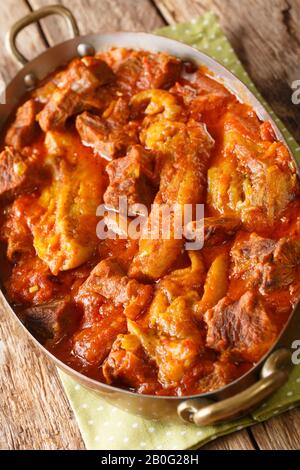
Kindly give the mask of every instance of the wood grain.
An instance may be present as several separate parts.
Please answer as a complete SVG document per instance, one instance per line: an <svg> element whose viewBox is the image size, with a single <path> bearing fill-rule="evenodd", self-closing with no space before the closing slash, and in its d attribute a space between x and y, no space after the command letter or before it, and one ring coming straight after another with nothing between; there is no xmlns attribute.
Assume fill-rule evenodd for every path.
<svg viewBox="0 0 300 470"><path fill-rule="evenodd" d="M55 2L70 8L75 16L78 23L81 34L85 34L114 31L151 31L165 24L160 16L149 0L82 0L59 0ZM50 45L54 45L59 37L61 42L66 36L66 28L63 19L56 17L41 21L44 33ZM53 4L53 0L30 0L30 5L35 9L45 5L49 5Z"/></svg>
<svg viewBox="0 0 300 470"><path fill-rule="evenodd" d="M255 426L250 429L260 449L265 450L299 450L300 446L300 408L296 408L275 418L273 418L261 424Z"/></svg>
<svg viewBox="0 0 300 470"><path fill-rule="evenodd" d="M196 16L208 10L212 10L219 16L221 24L234 49L257 87L276 113L283 121L296 138L300 142L300 129L298 124L300 119L300 106L293 105L291 101L291 83L300 77L299 51L300 45L300 0L171 0L154 0L157 7L168 23L190 20Z"/></svg>
<svg viewBox="0 0 300 470"><path fill-rule="evenodd" d="M1 43L0 60L0 68L2 79L7 83L16 73L21 66L11 58L5 47L5 41L7 32L10 26L16 21L30 12L29 8L25 1L21 0L11 0L8 2L1 2L0 11L1 9L0 20L0 39ZM44 43L39 33L36 25L31 25L19 34L18 43L20 49L25 56L29 58L33 58L45 48Z"/></svg>
<svg viewBox="0 0 300 470"><path fill-rule="evenodd" d="M247 430L243 430L241 431L235 432L231 434L217 439L207 444L200 449L204 450L255 450L250 438L249 434Z"/></svg>

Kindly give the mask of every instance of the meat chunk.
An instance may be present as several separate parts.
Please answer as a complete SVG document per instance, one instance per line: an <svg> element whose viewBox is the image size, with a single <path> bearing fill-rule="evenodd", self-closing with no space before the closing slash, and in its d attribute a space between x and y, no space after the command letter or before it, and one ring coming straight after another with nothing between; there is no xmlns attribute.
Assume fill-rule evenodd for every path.
<svg viewBox="0 0 300 470"><path fill-rule="evenodd" d="M236 241L231 250L231 256L234 264L233 269L233 276L246 278L251 277L253 281L259 280L261 271L265 263L271 261L276 244L275 240L263 238L253 233L246 240L242 237Z"/></svg>
<svg viewBox="0 0 300 470"><path fill-rule="evenodd" d="M129 146L138 143L137 124L133 122L124 123L124 119L117 120L113 118L104 119L86 112L77 117L76 122L76 127L82 141L85 145L93 148L96 153L107 160L112 160L113 158L125 155Z"/></svg>
<svg viewBox="0 0 300 470"><path fill-rule="evenodd" d="M5 220L0 230L0 237L7 245L7 256L10 261L14 261L20 254L34 254L33 241L32 234L28 225L27 215L26 211L27 207L30 207L35 198L30 195L25 195L16 199L6 212Z"/></svg>
<svg viewBox="0 0 300 470"><path fill-rule="evenodd" d="M159 385L157 378L157 372L154 364L149 363L148 359L141 347L139 340L135 335L129 334L118 336L113 345L109 355L102 368L104 377L109 385L116 380L127 386L135 388L141 393L151 393L151 385L154 392Z"/></svg>
<svg viewBox="0 0 300 470"><path fill-rule="evenodd" d="M35 253L22 253L22 255L13 266L9 282L4 283L10 303L21 305L37 305L49 303L53 298L59 298L63 296L65 291L61 289L61 284L54 279L47 265L37 257Z"/></svg>
<svg viewBox="0 0 300 470"><path fill-rule="evenodd" d="M237 231L241 225L241 221L236 218L225 217L217 218L213 217L204 218L204 246L211 246L218 245L234 236Z"/></svg>
<svg viewBox="0 0 300 470"><path fill-rule="evenodd" d="M285 287L289 285L293 282L298 279L300 262L300 241L291 237L283 238L278 241L274 250L272 261L264 266L261 288L266 291Z"/></svg>
<svg viewBox="0 0 300 470"><path fill-rule="evenodd" d="M21 318L27 328L41 341L49 340L50 339L55 341L59 340L62 336L67 335L73 325L76 324L76 318L78 321L78 316L72 304L68 298L64 299L60 299L52 301L51 302L31 307L24 310L21 315Z"/></svg>
<svg viewBox="0 0 300 470"><path fill-rule="evenodd" d="M127 145L127 140L126 136L122 131L117 135L111 135L109 126L99 117L86 112L77 117L76 122L76 128L84 145L88 146L93 148L95 152L101 154L99 155L108 160L112 160L116 156L125 152Z"/></svg>
<svg viewBox="0 0 300 470"><path fill-rule="evenodd" d="M182 63L179 59L164 53L153 54L145 51L127 51L120 49L115 52L115 60L112 66L116 74L117 83L120 88L129 93L137 89L140 90L159 88L168 88L174 84L179 78L182 68Z"/></svg>
<svg viewBox="0 0 300 470"><path fill-rule="evenodd" d="M109 353L117 335L126 332L127 327L126 322L126 318L121 308L113 306L115 308L111 308L108 315L98 315L98 319L91 325L81 330L74 335L73 340L73 346L72 351L74 355L82 359L86 363L93 365L101 365Z"/></svg>
<svg viewBox="0 0 300 470"><path fill-rule="evenodd" d="M93 93L102 85L112 80L113 74L111 70L105 62L94 58L87 57L85 58L76 60L71 63L67 71L59 75L56 86L55 91L51 94L47 103L41 112L37 116L39 123L44 132L55 129L59 129L63 127L70 116L77 114L85 110L93 108L95 103L99 106L99 101L93 99Z"/></svg>
<svg viewBox="0 0 300 470"><path fill-rule="evenodd" d="M227 351L234 360L256 362L270 349L276 338L277 333L276 328L271 321L263 303L253 292L247 291L238 301L234 302L229 298L226 297L219 301L215 307L207 311L204 315L204 319L207 325L207 337L206 342L207 346L221 353Z"/></svg>
<svg viewBox="0 0 300 470"><path fill-rule="evenodd" d="M56 80L56 85L61 89L65 88L70 89L77 94L82 95L93 92L101 86L113 81L114 75L111 69L106 62L98 58L90 56L86 56L81 59L74 59L69 65L67 70L59 75Z"/></svg>
<svg viewBox="0 0 300 470"><path fill-rule="evenodd" d="M106 170L109 176L110 183L104 195L104 201L107 206L116 210L119 208L119 197L123 196L127 198L128 207L134 204L143 204L149 207L154 199L154 190L153 186L154 172L154 156L149 152L145 150L139 144L130 148L126 157L117 159L111 162L106 166Z"/></svg>
<svg viewBox="0 0 300 470"><path fill-rule="evenodd" d="M69 89L65 89L59 90L58 88L53 94L49 101L43 109L38 115L38 119L40 126L44 132L54 129L59 129L63 128L68 118L73 115L81 112L85 108L84 103L81 99L79 95Z"/></svg>
<svg viewBox="0 0 300 470"><path fill-rule="evenodd" d="M254 233L247 239L242 241L238 239L231 250L231 255L234 263L233 272L233 277L242 277L248 280L249 286L254 285L259 285L262 293L281 288L285 288L297 279L298 269L300 265L300 241L294 237L282 238L278 241L261 237Z"/></svg>
<svg viewBox="0 0 300 470"><path fill-rule="evenodd" d="M151 54L147 53L143 60L143 72L138 82L138 87L143 89L154 88L158 88L167 89L173 85L179 78L182 68L182 62L178 59L165 53Z"/></svg>
<svg viewBox="0 0 300 470"><path fill-rule="evenodd" d="M5 144L12 147L17 150L21 149L25 146L30 144L35 134L36 129L37 125L36 120L37 109L37 105L33 99L30 99L18 108L15 120L11 125L8 130L5 139Z"/></svg>
<svg viewBox="0 0 300 470"><path fill-rule="evenodd" d="M224 217L208 217L201 220L192 222L192 224L188 224L186 228L186 235L189 240L196 240L194 239L203 240L203 245L206 247L211 247L217 245L219 245L233 237L241 226L241 222L238 218Z"/></svg>
<svg viewBox="0 0 300 470"><path fill-rule="evenodd" d="M122 305L125 307L124 312L129 318L135 318L142 313L144 309L148 306L152 298L152 286L139 283L135 280L128 278L116 260L112 258L101 261L93 270L88 278L82 286L79 292L78 296L84 295L88 292L99 294L109 300L113 301L115 305Z"/></svg>
<svg viewBox="0 0 300 470"><path fill-rule="evenodd" d="M180 81L175 83L174 87L171 88L170 92L180 97L188 109L189 115L196 120L207 122L213 122L218 119L228 105L230 101L234 101L235 97L226 89L224 85L220 83L211 76L206 75L198 70L196 73L196 80Z"/></svg>
<svg viewBox="0 0 300 470"><path fill-rule="evenodd" d="M6 147L0 154L0 198L8 199L12 199L24 192L32 191L45 181L46 175L41 169L36 158L34 157L30 157L26 159L17 151L10 147Z"/></svg>
<svg viewBox="0 0 300 470"><path fill-rule="evenodd" d="M205 393L222 388L223 387L234 380L240 375L239 370L237 365L223 361L214 361L202 357L195 366L190 369L185 375L180 385L176 389L178 395L187 395L187 383L188 385L188 394L194 394Z"/></svg>
<svg viewBox="0 0 300 470"><path fill-rule="evenodd" d="M101 86L113 81L114 75L111 69L106 62L98 58L87 56L80 59L77 58L70 62L67 68L62 71L59 71L50 76L48 80L32 92L32 95L36 101L42 104L46 104L57 89L70 89L85 98L90 96Z"/></svg>

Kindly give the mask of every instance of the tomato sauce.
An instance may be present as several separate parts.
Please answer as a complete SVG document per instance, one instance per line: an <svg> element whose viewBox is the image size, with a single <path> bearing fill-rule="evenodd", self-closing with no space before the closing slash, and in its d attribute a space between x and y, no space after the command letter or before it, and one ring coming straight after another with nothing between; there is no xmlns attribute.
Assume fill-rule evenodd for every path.
<svg viewBox="0 0 300 470"><path fill-rule="evenodd" d="M24 170L17 160L30 169L28 182L22 174L10 175L9 182L0 174L0 276L7 297L21 319L34 335L58 358L73 368L94 379L141 393L173 396L196 394L218 389L247 372L272 345L282 330L300 296L300 209L299 186L295 165L285 145L277 141L270 123L260 121L250 106L241 103L205 69L167 55L120 49L114 49L93 58L77 59L50 76L25 99L35 111L34 120L20 106L9 122L2 140L0 162L15 157L12 168ZM98 206L108 201L109 188L138 202L146 201L185 204L204 204L204 247L195 251L185 249L185 240L145 242L141 231L140 239L122 238L117 234L113 239L99 240L96 234L97 225L104 217L96 215ZM33 182L29 179L37 169L39 174ZM128 223L135 218L129 213Z"/></svg>

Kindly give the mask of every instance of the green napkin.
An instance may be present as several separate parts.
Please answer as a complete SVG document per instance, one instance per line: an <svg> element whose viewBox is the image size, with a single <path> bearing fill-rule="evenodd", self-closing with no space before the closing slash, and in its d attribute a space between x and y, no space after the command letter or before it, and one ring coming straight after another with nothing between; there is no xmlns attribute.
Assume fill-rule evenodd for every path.
<svg viewBox="0 0 300 470"><path fill-rule="evenodd" d="M259 422L293 407L300 403L300 365L294 368L287 384L276 393L272 397L250 416L228 424L198 428L193 425L180 424L176 425L169 425L159 421L151 421L134 416L107 403L63 373L59 372L61 379L80 428L87 449L112 450L136 450L140 449L151 450L165 450L169 449L180 450L198 447L216 438ZM181 41L191 45L206 53L224 65L242 80L256 95L270 112L275 121L281 129L292 150L300 162L300 148L293 138L284 127L280 121L268 107L256 89L234 52L230 44L222 32L215 16L210 12L201 17L196 18L189 23L185 23L159 29L158 33Z"/></svg>

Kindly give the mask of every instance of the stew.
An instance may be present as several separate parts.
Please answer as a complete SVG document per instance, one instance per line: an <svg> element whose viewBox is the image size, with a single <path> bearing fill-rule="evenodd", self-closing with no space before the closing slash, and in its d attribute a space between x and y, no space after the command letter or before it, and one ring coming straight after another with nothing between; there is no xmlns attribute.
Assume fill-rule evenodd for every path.
<svg viewBox="0 0 300 470"><path fill-rule="evenodd" d="M276 341L300 296L300 194L296 169L287 147L276 139L271 123L260 121L251 107L242 103L206 69L165 54L116 48L90 57L77 58L51 75L26 97L11 118L3 135L0 159L0 210L1 278L8 299L27 328L57 357L75 369L99 381L147 394L182 396L215 390L238 378L257 363ZM173 223L179 209L191 207L194 238L201 227L202 243L196 248L187 243L188 235L177 237L172 222L169 237L164 237L159 227L158 237L152 237L156 206L175 208L170 218ZM137 236L129 234L128 227L133 221L141 223ZM125 198L131 210L125 216L120 210L120 200ZM204 215L198 219L195 212L200 203L204 206ZM100 237L101 222L110 236ZM181 217L181 229L186 224Z"/></svg>

